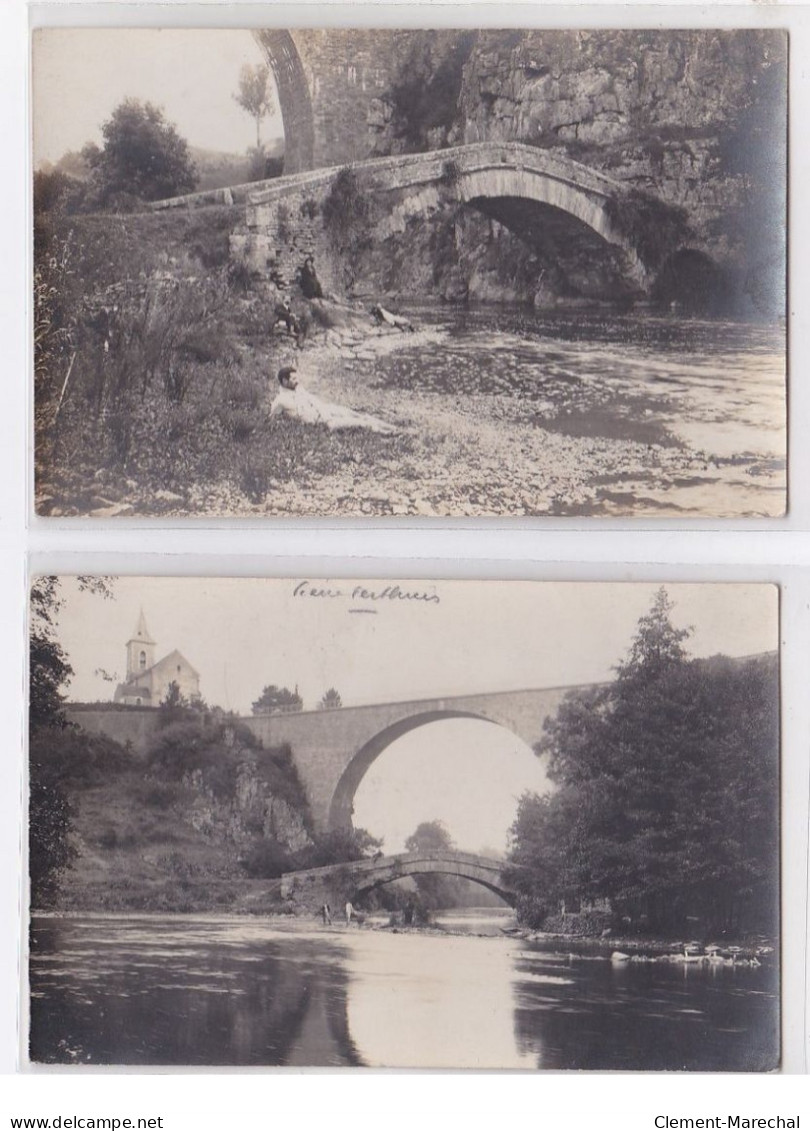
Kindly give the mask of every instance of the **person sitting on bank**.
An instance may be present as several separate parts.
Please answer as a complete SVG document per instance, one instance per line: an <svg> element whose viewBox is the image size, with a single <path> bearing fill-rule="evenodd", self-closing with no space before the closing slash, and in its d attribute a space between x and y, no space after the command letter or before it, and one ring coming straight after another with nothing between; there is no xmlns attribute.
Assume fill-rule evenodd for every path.
<svg viewBox="0 0 810 1131"><path fill-rule="evenodd" d="M278 302L274 306L270 330L271 335L275 332L276 326L281 322L286 326L287 332L291 335L295 334L296 319L288 298L285 298Z"/></svg>
<svg viewBox="0 0 810 1131"><path fill-rule="evenodd" d="M323 424L331 430L362 428L384 435L393 434L398 430L393 426L368 414L357 412L349 408L331 403L309 392L298 383L296 365L290 365L280 368L277 375L279 389L270 409L270 416L286 415L310 424Z"/></svg>
<svg viewBox="0 0 810 1131"><path fill-rule="evenodd" d="M313 255L308 255L299 269L298 274L298 280L303 294L307 299L323 298L323 290L315 269Z"/></svg>
<svg viewBox="0 0 810 1131"><path fill-rule="evenodd" d="M371 313L378 325L386 325L404 332L414 332L415 328L412 322L406 318L394 314L382 307L378 302L371 309Z"/></svg>

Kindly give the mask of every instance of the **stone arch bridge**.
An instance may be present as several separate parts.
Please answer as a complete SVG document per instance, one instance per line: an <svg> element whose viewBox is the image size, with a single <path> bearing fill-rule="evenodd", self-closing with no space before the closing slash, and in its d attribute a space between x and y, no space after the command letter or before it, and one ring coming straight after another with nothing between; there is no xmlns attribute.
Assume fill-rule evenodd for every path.
<svg viewBox="0 0 810 1131"><path fill-rule="evenodd" d="M647 273L635 245L617 220L629 188L597 171L561 155L519 143L482 142L422 153L370 159L353 163L351 168L363 195L378 202L371 228L375 242L406 231L409 221L430 216L451 205L468 206L501 223L530 245L577 240L600 254L607 248L620 258L622 271L638 288L648 285ZM324 253L329 243L320 209L343 166L334 166L283 177L245 189L245 226L231 237L232 254L255 270L264 271L270 265L288 278L306 254L315 254L321 267L329 256ZM181 197L165 204L180 205L194 199Z"/></svg>
<svg viewBox="0 0 810 1131"><path fill-rule="evenodd" d="M454 852L416 852L367 858L353 862L283 874L279 893L283 899L315 909L328 901L336 912L345 899L358 900L373 889L409 876L436 874L459 877L478 883L498 895L512 907L518 894L503 872L503 862L474 854Z"/></svg>
<svg viewBox="0 0 810 1131"><path fill-rule="evenodd" d="M440 720L465 718L481 720L502 726L533 747L541 737L545 718L554 713L570 688L559 687L398 702L328 710L246 717L242 720L268 749L288 744L311 809L315 831L319 833L351 828L354 796L364 776L377 757L396 739L418 728Z"/></svg>

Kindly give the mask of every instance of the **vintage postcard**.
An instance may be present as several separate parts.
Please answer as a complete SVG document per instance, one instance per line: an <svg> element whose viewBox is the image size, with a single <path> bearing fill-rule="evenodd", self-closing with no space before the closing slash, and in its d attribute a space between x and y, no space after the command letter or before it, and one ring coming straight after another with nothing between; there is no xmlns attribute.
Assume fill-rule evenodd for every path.
<svg viewBox="0 0 810 1131"><path fill-rule="evenodd" d="M56 517L248 516L618 516L674 518L782 516L786 508L786 190L787 32L775 30L46 29L33 37L36 513Z"/></svg>
<svg viewBox="0 0 810 1131"><path fill-rule="evenodd" d="M368 1067L767 1071L780 1064L778 590L772 585L227 579L36 577L31 590L30 805L30 1061L45 1065Z"/></svg>

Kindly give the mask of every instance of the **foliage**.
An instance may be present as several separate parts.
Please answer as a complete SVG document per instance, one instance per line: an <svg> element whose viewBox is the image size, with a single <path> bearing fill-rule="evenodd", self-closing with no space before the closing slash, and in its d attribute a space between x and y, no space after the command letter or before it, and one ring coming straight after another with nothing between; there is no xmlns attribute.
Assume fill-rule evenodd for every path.
<svg viewBox="0 0 810 1131"><path fill-rule="evenodd" d="M76 857L76 851L69 839L73 815L66 793L58 782L54 780L46 767L42 767L31 761L29 793L29 866L31 907L40 908L52 905L58 894L62 879Z"/></svg>
<svg viewBox="0 0 810 1131"><path fill-rule="evenodd" d="M66 786L71 782L92 781L99 766L110 759L115 765L123 751L109 740L92 738L68 726L63 710L64 690L73 673L68 658L57 638L58 616L63 603L59 590L59 578L41 575L32 582L30 594L29 729L29 868L32 907L48 906L56 899L63 877L76 855L69 839L73 817ZM104 578L79 577L80 590L110 596L110 581Z"/></svg>
<svg viewBox="0 0 810 1131"><path fill-rule="evenodd" d="M778 851L778 703L775 664L766 659L733 661L720 657L710 661L688 660L682 646L686 631L672 626L667 595L661 590L649 614L642 618L629 654L612 685L570 695L547 725L538 752L549 757L549 773L558 790L549 797L523 796L512 832L512 879L521 893L520 912L536 924L563 903L575 910L581 901L609 900L616 914L629 917L637 929L679 930L689 915L700 917L707 930L773 929Z"/></svg>
<svg viewBox="0 0 810 1131"><path fill-rule="evenodd" d="M305 474L318 478L367 462L407 453L414 443L408 436L336 431L284 417L268 418L269 377L281 363L267 335L267 302L249 271L236 273L229 265L201 271L202 262L215 264L227 256L228 235L239 210L217 206L125 217L49 214L35 248L37 503L39 512L84 513L120 500L145 513L163 513L169 506L155 497L167 491L180 496L184 509L204 508L212 492L228 494L227 508L249 504L273 505L284 484Z"/></svg>
<svg viewBox="0 0 810 1131"><path fill-rule="evenodd" d="M161 729L176 723L194 721L195 716L200 716L208 709L202 700L190 701L183 695L177 682L173 680L169 683L166 694L157 709L157 728Z"/></svg>
<svg viewBox="0 0 810 1131"><path fill-rule="evenodd" d="M290 212L288 206L281 202L277 208L277 231L278 239L283 243L288 241L291 237L290 218Z"/></svg>
<svg viewBox="0 0 810 1131"><path fill-rule="evenodd" d="M452 851L455 846L444 824L439 820L434 820L420 823L414 832L405 842L405 850L410 853L417 852L431 852Z"/></svg>
<svg viewBox="0 0 810 1131"><path fill-rule="evenodd" d="M624 235L637 252L639 257L648 269L657 269L667 257L688 242L691 233L686 210L682 207L669 204L635 188L626 193L610 197L606 200L605 209L608 219L615 228Z"/></svg>
<svg viewBox="0 0 810 1131"><path fill-rule="evenodd" d="M342 708L342 699L339 692L331 686L324 694L318 705L318 709L323 710L330 710Z"/></svg>
<svg viewBox="0 0 810 1131"><path fill-rule="evenodd" d="M197 171L188 151L188 145L158 107L135 99L125 99L113 112L110 119L101 127L105 145L100 149L92 143L84 148L82 155L91 169L90 192L98 207L128 210L142 201L152 201L192 192L197 184Z"/></svg>
<svg viewBox="0 0 810 1131"><path fill-rule="evenodd" d="M298 867L318 867L358 860L372 856L381 851L383 843L381 839L374 838L368 831L362 828L352 828L345 830L335 830L317 837L312 848L308 850Z"/></svg>
<svg viewBox="0 0 810 1131"><path fill-rule="evenodd" d="M347 166L340 169L332 182L328 193L322 203L321 210L324 226L338 245L346 245L351 242L352 237L366 230L370 219L371 207L369 199L353 169Z"/></svg>
<svg viewBox="0 0 810 1131"><path fill-rule="evenodd" d="M462 175L462 169L458 162L454 159L448 159L442 164L441 183L449 187L455 187L461 179Z"/></svg>
<svg viewBox="0 0 810 1131"><path fill-rule="evenodd" d="M246 752L258 750L260 744L251 731L231 720L215 720L190 712L184 717L170 722L156 732L146 752L146 761L151 773L157 773L161 780L177 782L196 771L203 771L205 783L219 799L230 799L234 796L240 761L244 760Z"/></svg>
<svg viewBox="0 0 810 1131"><path fill-rule="evenodd" d="M255 842L240 859L241 866L249 877L259 879L275 878L287 871L296 869L295 858L291 853L275 840L264 837Z"/></svg>
<svg viewBox="0 0 810 1131"><path fill-rule="evenodd" d="M252 705L252 713L256 715L261 714L292 713L301 711L303 707L303 701L297 690L291 691L286 687L279 687L275 685L267 685L263 689L259 697Z"/></svg>
<svg viewBox="0 0 810 1131"><path fill-rule="evenodd" d="M453 877L436 874L414 875L413 880L418 894L414 914L420 909L433 909L454 906L458 903L459 882ZM439 819L420 823L412 835L405 840L405 852L450 852L456 847L443 823ZM407 905L405 909L407 915L408 910Z"/></svg>
<svg viewBox="0 0 810 1131"><path fill-rule="evenodd" d="M232 96L238 105L254 119L256 126L256 150L261 150L261 121L275 109L275 100L270 79L270 67L266 64L244 64L240 71L238 92Z"/></svg>

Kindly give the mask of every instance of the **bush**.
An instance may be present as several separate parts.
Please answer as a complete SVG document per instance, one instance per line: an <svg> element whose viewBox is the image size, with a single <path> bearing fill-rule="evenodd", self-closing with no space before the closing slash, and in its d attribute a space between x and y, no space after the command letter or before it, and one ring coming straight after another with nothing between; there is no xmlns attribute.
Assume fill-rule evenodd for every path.
<svg viewBox="0 0 810 1131"><path fill-rule="evenodd" d="M249 877L262 879L275 878L294 868L290 854L277 842L268 838L263 838L254 844L240 860L240 864Z"/></svg>
<svg viewBox="0 0 810 1131"><path fill-rule="evenodd" d="M324 226L337 244L348 245L358 233L366 231L370 219L371 209L369 197L364 191L356 174L350 167L344 167L338 172L322 205L322 213Z"/></svg>
<svg viewBox="0 0 810 1131"><path fill-rule="evenodd" d="M104 735L92 735L74 726L60 727L38 727L32 730L29 748L29 756L33 764L47 764L50 775L61 783L83 789L95 787L109 780L110 776L119 774L132 767L132 757L120 744Z"/></svg>

